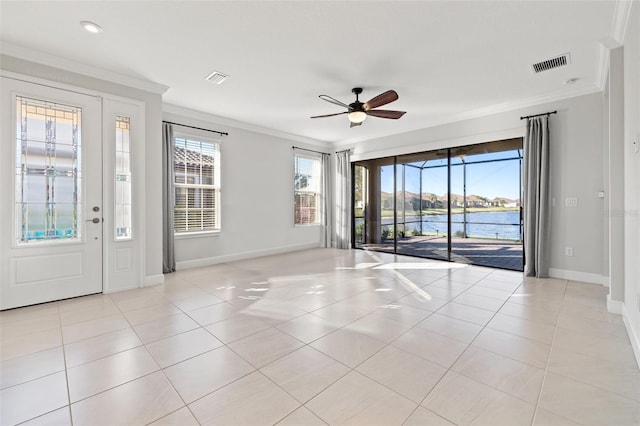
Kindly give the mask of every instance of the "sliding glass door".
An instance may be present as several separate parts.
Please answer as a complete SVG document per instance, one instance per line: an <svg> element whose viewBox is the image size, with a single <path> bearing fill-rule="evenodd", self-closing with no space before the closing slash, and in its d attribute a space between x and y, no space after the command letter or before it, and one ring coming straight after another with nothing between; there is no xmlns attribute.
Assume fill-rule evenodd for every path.
<svg viewBox="0 0 640 426"><path fill-rule="evenodd" d="M452 231L451 252L452 260L488 266L495 266L507 269L522 270L523 265L522 242L522 225L520 204L522 155L521 145L510 141L499 141L479 149L473 147L463 147L452 149L452 191L460 201L451 212Z"/></svg>
<svg viewBox="0 0 640 426"><path fill-rule="evenodd" d="M522 138L480 144L358 162L354 163L354 239L356 247L430 258L517 270L522 270L522 223L520 211Z"/></svg>
<svg viewBox="0 0 640 426"><path fill-rule="evenodd" d="M401 219L404 231L397 240L397 253L439 259L448 261L448 252L447 248L448 238L447 210L448 194L447 149L414 155L401 156L397 158L397 169L402 172L404 183L404 192Z"/></svg>

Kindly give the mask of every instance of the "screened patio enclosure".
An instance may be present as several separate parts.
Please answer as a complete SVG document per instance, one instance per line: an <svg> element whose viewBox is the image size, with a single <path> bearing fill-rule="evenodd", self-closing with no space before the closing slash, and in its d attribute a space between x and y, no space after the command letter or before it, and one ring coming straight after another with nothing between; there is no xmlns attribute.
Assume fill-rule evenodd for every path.
<svg viewBox="0 0 640 426"><path fill-rule="evenodd" d="M520 205L522 182L522 138L517 138L460 147L361 161L353 163L354 188L353 225L355 247L388 252L523 271L523 225Z"/></svg>

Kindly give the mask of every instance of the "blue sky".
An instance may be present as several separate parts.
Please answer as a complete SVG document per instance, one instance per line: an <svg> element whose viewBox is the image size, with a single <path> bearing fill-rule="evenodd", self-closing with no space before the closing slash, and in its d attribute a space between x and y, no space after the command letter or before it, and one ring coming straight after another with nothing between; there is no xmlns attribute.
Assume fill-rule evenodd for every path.
<svg viewBox="0 0 640 426"><path fill-rule="evenodd" d="M489 198L504 197L511 199L520 199L519 161L511 160L467 165L467 195L477 195ZM423 169L422 177L423 181L422 192L434 193L441 196L447 193L447 171L446 167ZM407 192L420 193L420 176L419 169L406 167L405 175L406 179L405 186ZM452 186L452 193L463 194L463 166L453 166L451 174ZM393 165L383 167L381 181L382 191L393 193ZM441 164L446 164L446 160L440 160ZM482 159L490 159L486 155ZM403 170L398 166L399 173Z"/></svg>

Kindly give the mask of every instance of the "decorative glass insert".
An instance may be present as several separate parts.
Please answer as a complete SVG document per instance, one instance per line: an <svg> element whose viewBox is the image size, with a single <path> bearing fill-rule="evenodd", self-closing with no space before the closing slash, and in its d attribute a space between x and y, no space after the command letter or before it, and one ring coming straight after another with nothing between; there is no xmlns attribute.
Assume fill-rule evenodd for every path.
<svg viewBox="0 0 640 426"><path fill-rule="evenodd" d="M81 205L81 108L77 107L17 96L16 101L17 114L16 139L16 235L18 244L47 241L77 240L81 237L78 223Z"/></svg>
<svg viewBox="0 0 640 426"><path fill-rule="evenodd" d="M175 233L180 233L204 231L216 231L220 229L219 207L220 203L220 155L219 144L199 139L176 136L174 140L174 229Z"/></svg>
<svg viewBox="0 0 640 426"><path fill-rule="evenodd" d="M316 224L320 224L321 166L320 159L303 155L295 154L294 167L294 192L295 224L307 225Z"/></svg>
<svg viewBox="0 0 640 426"><path fill-rule="evenodd" d="M131 197L132 183L130 158L130 118L117 116L116 121L115 172L115 219L114 223L116 240L124 240L132 238L132 195Z"/></svg>

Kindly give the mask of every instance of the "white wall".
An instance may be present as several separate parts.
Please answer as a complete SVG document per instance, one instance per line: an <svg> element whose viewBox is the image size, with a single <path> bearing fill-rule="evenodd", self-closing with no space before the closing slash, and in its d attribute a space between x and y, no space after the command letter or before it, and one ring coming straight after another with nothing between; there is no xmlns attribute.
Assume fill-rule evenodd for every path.
<svg viewBox="0 0 640 426"><path fill-rule="evenodd" d="M320 246L321 226L294 226L293 165L293 145L330 153L329 147L313 145L286 137L248 130L228 124L227 120L167 104L163 118L168 121L227 132L229 136L221 136L221 232L214 236L175 239L176 267L180 269ZM189 129L180 128L183 132Z"/></svg>
<svg viewBox="0 0 640 426"><path fill-rule="evenodd" d="M400 135L361 142L354 146L353 160L358 160L490 141L507 138L525 136L525 122L520 120L521 116L557 110L558 114L550 117L551 141L551 194L557 203L552 208L551 268L550 273L558 277L588 282L605 283L604 245L604 200L598 197L598 192L604 189L602 156L603 148L603 97L601 92L582 96L438 126ZM568 197L578 197L578 208L565 207L564 200ZM565 256L563 249L568 246L574 249L574 257Z"/></svg>
<svg viewBox="0 0 640 426"><path fill-rule="evenodd" d="M625 235L624 240L625 264L623 316L632 342L638 363L640 365L640 218L640 153L636 152L634 144L640 145L640 3L636 1L633 4L624 39L624 197L625 201L624 210L624 221Z"/></svg>
<svg viewBox="0 0 640 426"><path fill-rule="evenodd" d="M180 108L172 108L173 113L164 114L161 95L10 56L0 55L3 70L65 85L142 101L145 106L145 170L145 218L145 279L139 284L146 285L162 282L162 255L161 210L161 123L162 119L225 131L230 135L222 138L221 147L223 157L222 174L222 232L217 236L176 240L176 257L180 267L189 267L319 246L321 228L317 226L297 227L293 226L293 145L330 153L329 147L314 141L281 135L264 129L248 130L230 124L227 120Z"/></svg>
<svg viewBox="0 0 640 426"><path fill-rule="evenodd" d="M161 219L157 213L161 207L160 167L161 161L161 137L162 103L161 94L140 90L76 73L5 55L0 55L0 62L3 70L95 92L100 92L144 102L145 106L145 158L146 162L145 185L145 197L144 204L146 212L143 222L145 226L145 246L146 255L144 259L145 275L143 284L150 284L162 282L162 248Z"/></svg>

